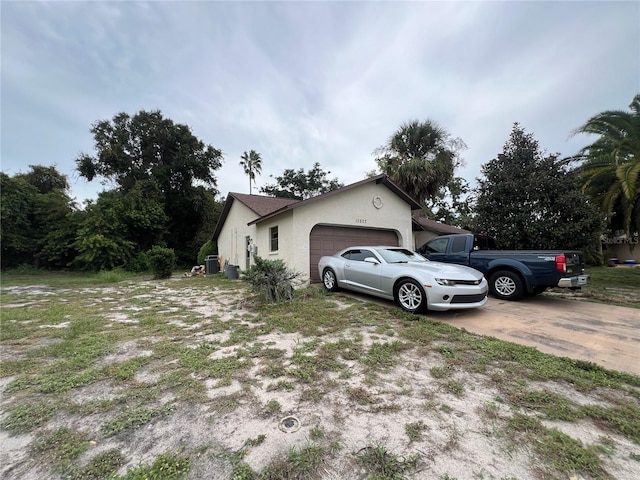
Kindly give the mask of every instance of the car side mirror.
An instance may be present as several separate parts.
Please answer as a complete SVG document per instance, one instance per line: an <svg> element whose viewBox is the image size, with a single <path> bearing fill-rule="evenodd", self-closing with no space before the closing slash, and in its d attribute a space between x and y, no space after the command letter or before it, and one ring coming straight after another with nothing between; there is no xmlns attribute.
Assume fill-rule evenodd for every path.
<svg viewBox="0 0 640 480"><path fill-rule="evenodd" d="M375 264L379 264L380 263L377 258L372 257L368 257L364 259L364 262Z"/></svg>

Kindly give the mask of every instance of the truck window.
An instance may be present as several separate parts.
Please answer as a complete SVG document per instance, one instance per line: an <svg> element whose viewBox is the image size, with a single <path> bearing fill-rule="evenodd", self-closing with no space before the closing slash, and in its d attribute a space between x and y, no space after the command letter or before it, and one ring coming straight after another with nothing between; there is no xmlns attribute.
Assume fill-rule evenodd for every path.
<svg viewBox="0 0 640 480"><path fill-rule="evenodd" d="M497 246L494 238L487 235L474 235L474 250L496 250Z"/></svg>
<svg viewBox="0 0 640 480"><path fill-rule="evenodd" d="M455 237L452 242L451 253L464 253L465 251L466 241L466 237L465 236L461 236L459 237Z"/></svg>
<svg viewBox="0 0 640 480"><path fill-rule="evenodd" d="M446 251L449 240L448 238L435 238L427 243L425 249L427 253L445 253Z"/></svg>

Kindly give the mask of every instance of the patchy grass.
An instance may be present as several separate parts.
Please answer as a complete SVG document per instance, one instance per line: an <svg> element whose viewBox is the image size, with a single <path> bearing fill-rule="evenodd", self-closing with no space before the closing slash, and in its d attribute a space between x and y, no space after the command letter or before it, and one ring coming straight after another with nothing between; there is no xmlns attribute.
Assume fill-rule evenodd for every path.
<svg viewBox="0 0 640 480"><path fill-rule="evenodd" d="M616 305L634 308L640 308L640 267L636 266L620 266L612 267L603 266L599 267L587 267L584 272L591 276L587 286L576 292L566 291L566 289L554 289L554 294L570 298L578 297L585 300L612 305Z"/></svg>
<svg viewBox="0 0 640 480"><path fill-rule="evenodd" d="M214 470L222 479L319 478L332 471L338 479L358 471L361 478L394 479L415 477L434 455L467 458L458 454L483 445L469 425L477 418L485 435L492 435L488 456L525 452L531 457L521 471L506 475L488 469L492 461L467 469L477 478L560 478L568 472L586 478L611 478L611 466L640 475L640 378L629 373L610 371L592 363L551 356L528 347L475 335L439 322L313 288L300 291L290 303L262 305L246 294L245 285L218 276L157 281L125 276L108 282L99 276L81 276L75 280L46 276L3 276L0 374L2 381L2 429L12 436L29 435L28 460L16 466L8 480L47 478L93 479L196 478ZM303 423L295 434L277 431L277 421L285 415L297 415ZM594 438L581 438L559 426L588 424ZM433 478L452 478L447 471L433 471ZM364 435L352 430L358 428L368 429ZM354 454L345 456L344 445ZM634 286L634 276L624 280ZM144 445L154 445L153 454Z"/></svg>

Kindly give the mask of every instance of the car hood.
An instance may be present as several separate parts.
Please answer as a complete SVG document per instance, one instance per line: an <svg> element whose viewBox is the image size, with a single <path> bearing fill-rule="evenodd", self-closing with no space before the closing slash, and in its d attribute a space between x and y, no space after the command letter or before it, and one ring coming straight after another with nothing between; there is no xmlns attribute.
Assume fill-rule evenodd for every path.
<svg viewBox="0 0 640 480"><path fill-rule="evenodd" d="M483 278L483 274L480 272L470 267L458 265L439 262L427 261L429 262L407 262L411 267L429 272L439 278L443 278L461 280L478 280Z"/></svg>

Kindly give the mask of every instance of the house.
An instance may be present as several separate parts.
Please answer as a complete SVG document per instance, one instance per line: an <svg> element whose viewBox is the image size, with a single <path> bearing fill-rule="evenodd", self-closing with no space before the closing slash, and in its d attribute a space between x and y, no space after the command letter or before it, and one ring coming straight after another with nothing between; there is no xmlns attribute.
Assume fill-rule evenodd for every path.
<svg viewBox="0 0 640 480"><path fill-rule="evenodd" d="M416 242L413 230L423 230L426 219L415 219L412 213L421 209L421 205L415 201L385 175L379 175L306 200L299 200L235 193L229 193L212 239L217 243L221 263L237 264L240 270L246 270L253 264L255 255L268 259L281 259L293 270L301 273L312 282L321 281L316 266L321 256L334 253L350 245L393 245L414 249Z"/></svg>

